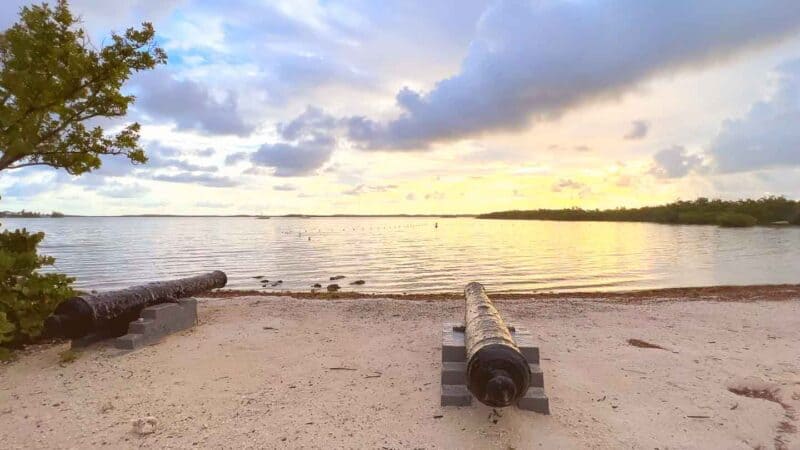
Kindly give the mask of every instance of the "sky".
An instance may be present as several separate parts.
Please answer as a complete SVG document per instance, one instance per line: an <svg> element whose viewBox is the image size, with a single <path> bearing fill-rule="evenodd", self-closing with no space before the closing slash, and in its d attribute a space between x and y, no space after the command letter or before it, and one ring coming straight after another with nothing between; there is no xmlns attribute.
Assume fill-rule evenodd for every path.
<svg viewBox="0 0 800 450"><path fill-rule="evenodd" d="M415 214L476 213L510 209L635 207L703 196L728 199L780 195L800 199L800 8L794 0L679 0L656 2L633 0L402 0L233 0L222 2L207 0L71 0L70 5L96 43L107 42L110 32L152 21L159 45L167 51L169 63L150 72L134 74L124 89L138 98L126 118L101 123L111 132L135 120L142 124L141 141L150 162L135 166L121 158L107 158L99 171L76 177L47 168L26 168L0 173L0 210L22 209L92 215L141 214ZM10 27L26 0L0 1L0 28Z"/></svg>

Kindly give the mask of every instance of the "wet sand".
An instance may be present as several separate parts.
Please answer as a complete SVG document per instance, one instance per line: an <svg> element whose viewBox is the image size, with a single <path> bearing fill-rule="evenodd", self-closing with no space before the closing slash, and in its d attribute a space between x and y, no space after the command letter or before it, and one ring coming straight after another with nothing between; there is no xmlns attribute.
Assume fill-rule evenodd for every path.
<svg viewBox="0 0 800 450"><path fill-rule="evenodd" d="M770 287L785 294L769 299L752 289L744 296L719 288L695 296L643 295L530 296L515 298L492 297L508 321L530 328L539 343L552 414L548 416L507 408L496 412L484 406L439 407L440 332L442 321L458 320L464 312L461 300L446 297L407 301L383 298L293 298L286 296L244 296L201 299L199 326L127 355L101 343L85 350L75 362L60 365L58 355L67 344L35 346L23 353L18 361L0 367L0 440L5 448L190 448L535 448L690 448L705 449L800 448L800 298L795 287ZM131 420L149 416L159 420L155 433L142 436L132 432ZM628 343L635 338L664 348L648 348Z"/></svg>

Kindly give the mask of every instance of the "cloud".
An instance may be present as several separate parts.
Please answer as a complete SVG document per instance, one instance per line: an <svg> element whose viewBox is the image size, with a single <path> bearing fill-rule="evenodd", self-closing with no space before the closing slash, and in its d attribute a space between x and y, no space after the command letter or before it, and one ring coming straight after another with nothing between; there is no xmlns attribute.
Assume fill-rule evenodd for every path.
<svg viewBox="0 0 800 450"><path fill-rule="evenodd" d="M201 208L211 208L215 209L224 208L231 206L229 203L219 202L203 201L199 201L194 203L194 206Z"/></svg>
<svg viewBox="0 0 800 450"><path fill-rule="evenodd" d="M7 197L19 199L24 199L34 197L40 194L51 191L55 188L54 183L50 181L18 181L3 190L0 194L3 198Z"/></svg>
<svg viewBox="0 0 800 450"><path fill-rule="evenodd" d="M136 76L135 84L138 92L136 106L157 120L172 120L179 130L194 130L210 134L247 136L255 130L256 126L248 122L240 112L236 93L230 90L220 94L214 93L198 82L188 79L177 79L163 69Z"/></svg>
<svg viewBox="0 0 800 450"><path fill-rule="evenodd" d="M209 147L204 149L198 150L195 152L198 156L203 157L209 157L214 156L216 152L214 148Z"/></svg>
<svg viewBox="0 0 800 450"><path fill-rule="evenodd" d="M333 151L336 140L329 136L319 136L304 140L295 144L287 143L264 144L249 158L253 164L274 169L274 176L283 177L304 176L312 174L329 159Z"/></svg>
<svg viewBox="0 0 800 450"><path fill-rule="evenodd" d="M654 164L651 170L652 174L662 178L678 178L683 177L694 171L700 170L704 168L704 161L702 156L688 153L684 147L680 146L674 146L662 150L658 152L653 156Z"/></svg>
<svg viewBox="0 0 800 450"><path fill-rule="evenodd" d="M153 144L148 149L148 162L142 168L157 169L170 168L184 171L197 172L215 172L219 169L215 166L207 165L200 165L185 161L173 157L180 155L180 151L174 148L162 146L158 144Z"/></svg>
<svg viewBox="0 0 800 450"><path fill-rule="evenodd" d="M378 192L378 193L387 192L395 189L399 186L393 184L387 185L369 185L361 184L353 188L345 191L342 193L345 195L357 196L365 193L369 193Z"/></svg>
<svg viewBox="0 0 800 450"><path fill-rule="evenodd" d="M273 190L278 191L296 191L297 187L293 185L286 183L288 184L282 184L273 186Z"/></svg>
<svg viewBox="0 0 800 450"><path fill-rule="evenodd" d="M630 131L624 136L624 139L629 140L639 140L645 138L649 130L649 126L648 122L641 120L636 120L632 122Z"/></svg>
<svg viewBox="0 0 800 450"><path fill-rule="evenodd" d="M250 154L246 152L237 152L227 155L225 158L225 164L229 166L234 165L247 160Z"/></svg>
<svg viewBox="0 0 800 450"><path fill-rule="evenodd" d="M349 137L369 149L420 150L434 142L460 139L492 131L512 131L527 127L533 122L555 118L575 107L594 101L616 98L651 77L688 67L712 64L748 49L777 42L800 30L800 11L794 0L736 1L727 0L648 2L636 0L523 2L510 0L496 2L480 19L477 32L457 74L436 83L427 93L403 87L395 97L401 112L398 118L382 123L363 116L348 118Z"/></svg>
<svg viewBox="0 0 800 450"><path fill-rule="evenodd" d="M274 169L273 175L282 177L310 175L323 166L329 159L336 145L334 133L339 121L317 108L309 107L300 115L288 123L281 123L276 126L276 130L283 139L290 142L284 142L265 144L250 156L250 161L255 165Z"/></svg>
<svg viewBox="0 0 800 450"><path fill-rule="evenodd" d="M408 193L405 198L409 201L414 201L416 199L416 195L413 193Z"/></svg>
<svg viewBox="0 0 800 450"><path fill-rule="evenodd" d="M175 174L164 174L152 176L151 179L158 181L161 181L175 183L182 183L195 184L210 187L233 187L239 184L236 180L226 177L216 176L208 174L197 174L189 172L182 172Z"/></svg>
<svg viewBox="0 0 800 450"><path fill-rule="evenodd" d="M114 198L138 198L147 193L149 189L139 184L107 184L97 188L95 191L102 196Z"/></svg>
<svg viewBox="0 0 800 450"><path fill-rule="evenodd" d="M551 187L551 192L561 192L567 190L585 190L589 188L586 184L570 179L562 179L555 183Z"/></svg>
<svg viewBox="0 0 800 450"><path fill-rule="evenodd" d="M780 66L778 70L778 86L773 95L766 100L754 104L743 117L724 122L721 131L711 142L708 153L713 160L714 170L720 173L729 173L790 166L800 166L800 59Z"/></svg>
<svg viewBox="0 0 800 450"><path fill-rule="evenodd" d="M300 139L305 136L316 134L323 132L328 133L337 127L340 121L331 115L326 113L319 108L312 106L308 106L305 111L294 119L287 123L279 123L276 128L278 133L283 139L291 141Z"/></svg>
<svg viewBox="0 0 800 450"><path fill-rule="evenodd" d="M435 192L427 193L424 197L425 200L444 200L446 196L445 193L437 191L433 191Z"/></svg>

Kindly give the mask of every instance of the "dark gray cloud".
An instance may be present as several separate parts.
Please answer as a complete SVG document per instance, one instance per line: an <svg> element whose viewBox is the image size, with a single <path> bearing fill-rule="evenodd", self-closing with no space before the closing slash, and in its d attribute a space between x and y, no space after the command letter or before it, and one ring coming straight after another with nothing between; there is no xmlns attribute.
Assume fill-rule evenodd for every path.
<svg viewBox="0 0 800 450"><path fill-rule="evenodd" d="M175 174L161 174L152 176L151 179L158 181L177 183L195 184L210 187L233 187L239 185L239 182L229 177L217 176L206 173L199 174L190 172L182 172Z"/></svg>
<svg viewBox="0 0 800 450"><path fill-rule="evenodd" d="M134 82L137 92L136 107L157 120L172 120L180 130L194 130L209 134L233 135L246 136L253 132L256 126L246 120L238 108L237 94L229 89L221 98L215 95L206 87L190 79L178 80L164 69L138 75Z"/></svg>
<svg viewBox="0 0 800 450"><path fill-rule="evenodd" d="M769 99L754 104L743 117L724 122L721 131L710 144L708 153L713 162L715 171L722 173L738 172L789 166L800 166L800 59L779 67L778 71L779 79L777 89Z"/></svg>
<svg viewBox="0 0 800 450"><path fill-rule="evenodd" d="M631 129L625 134L624 139L629 140L639 140L645 138L649 130L649 123L643 120L636 120L631 123Z"/></svg>
<svg viewBox="0 0 800 450"><path fill-rule="evenodd" d="M685 148L681 146L674 146L662 150L656 153L653 158L654 164L651 173L662 178L678 178L683 177L694 171L702 170L704 166L703 158L699 155L693 154L689 154Z"/></svg>
<svg viewBox="0 0 800 450"><path fill-rule="evenodd" d="M312 174L326 162L328 161L334 149L336 141L332 136L319 135L311 138L301 140L296 143L286 143L264 144L257 151L251 155L250 160L253 164L274 169L273 175L281 177L303 176Z"/></svg>
<svg viewBox="0 0 800 450"><path fill-rule="evenodd" d="M274 169L273 175L284 177L312 175L328 161L336 145L335 132L340 124L339 120L317 108L308 107L304 112L288 123L281 123L276 126L276 130L282 139L291 142L284 142L264 144L254 153L250 155L250 160L255 166L268 167ZM234 158L241 158L237 154Z"/></svg>
<svg viewBox="0 0 800 450"><path fill-rule="evenodd" d="M776 42L798 32L800 28L800 11L795 0L725 0L650 2L635 0L522 2L509 0L497 2L484 13L459 73L437 83L430 91L423 93L404 88L395 96L402 113L396 119L380 123L364 116L348 119L349 137L371 149L424 149L433 141L458 139L496 130L514 130L526 127L532 122L554 118L571 108L592 101L618 97L637 84L655 75L686 67L714 63L748 49Z"/></svg>
<svg viewBox="0 0 800 450"><path fill-rule="evenodd" d="M283 139L291 141L301 139L302 137L311 135L322 132L328 134L338 126L340 121L331 115L318 108L309 105L304 112L288 123L282 123L277 125L277 131Z"/></svg>

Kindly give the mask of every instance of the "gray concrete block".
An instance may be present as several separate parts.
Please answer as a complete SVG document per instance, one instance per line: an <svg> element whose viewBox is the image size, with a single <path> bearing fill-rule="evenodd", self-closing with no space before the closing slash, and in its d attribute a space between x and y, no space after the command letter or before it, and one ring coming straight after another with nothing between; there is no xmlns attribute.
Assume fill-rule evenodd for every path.
<svg viewBox="0 0 800 450"><path fill-rule="evenodd" d="M549 400L545 394L543 388L537 387L530 387L526 393L518 402L517 406L521 409L545 414L549 414Z"/></svg>
<svg viewBox="0 0 800 450"><path fill-rule="evenodd" d="M441 406L469 406L472 402L472 395L464 384L453 385L448 385L444 384L440 387L442 388L441 399Z"/></svg>
<svg viewBox="0 0 800 450"><path fill-rule="evenodd" d="M472 402L472 396L466 386L466 358L463 326L456 323L444 323L442 333L442 360L441 383L442 390L441 401L441 406L469 406ZM549 414L549 401L544 392L544 375L539 364L539 348L534 345L534 337L526 328L509 326L512 335L520 351L527 361L531 372L531 383L526 395L519 400L517 406L521 409Z"/></svg>
<svg viewBox="0 0 800 450"><path fill-rule="evenodd" d="M197 318L197 299L182 299L175 303L165 303L143 308L140 319L129 324L128 334L115 339L115 346L120 349L133 350L155 342L167 335L190 328L196 324Z"/></svg>
<svg viewBox="0 0 800 450"><path fill-rule="evenodd" d="M465 362L466 358L464 337L463 328L460 324L452 323L445 323L443 327L442 360L444 362Z"/></svg>
<svg viewBox="0 0 800 450"><path fill-rule="evenodd" d="M466 362L442 362L441 383L443 385L452 385L465 384L466 380Z"/></svg>
<svg viewBox="0 0 800 450"><path fill-rule="evenodd" d="M543 372L538 364L529 364L530 372L531 374L530 387L535 387L544 388L544 379Z"/></svg>
<svg viewBox="0 0 800 450"><path fill-rule="evenodd" d="M540 355L539 348L534 346L527 345L521 346L518 343L518 347L522 355L529 364L540 364Z"/></svg>

